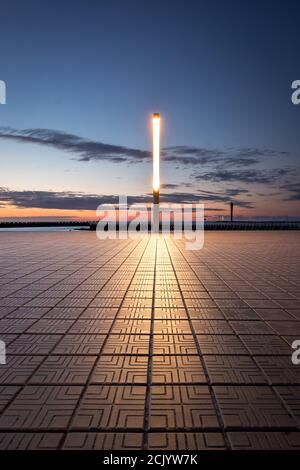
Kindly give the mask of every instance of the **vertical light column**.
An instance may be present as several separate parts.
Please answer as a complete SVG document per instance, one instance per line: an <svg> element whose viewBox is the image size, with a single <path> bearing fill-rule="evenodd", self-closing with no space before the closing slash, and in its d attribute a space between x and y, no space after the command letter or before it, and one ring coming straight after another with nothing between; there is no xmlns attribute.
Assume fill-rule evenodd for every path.
<svg viewBox="0 0 300 470"><path fill-rule="evenodd" d="M159 166L160 160L160 115L154 112L152 121L153 133L153 231L158 234L159 230L160 219L159 215L159 200L160 178Z"/></svg>
<svg viewBox="0 0 300 470"><path fill-rule="evenodd" d="M160 116L158 113L154 113L153 116L153 190L154 204L159 204L159 197L160 177L159 169L160 151Z"/></svg>

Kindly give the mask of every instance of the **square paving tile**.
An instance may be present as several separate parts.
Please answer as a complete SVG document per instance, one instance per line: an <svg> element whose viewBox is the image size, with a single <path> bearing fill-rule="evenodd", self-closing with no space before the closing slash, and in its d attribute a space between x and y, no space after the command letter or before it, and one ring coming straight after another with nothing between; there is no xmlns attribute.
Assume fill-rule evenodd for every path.
<svg viewBox="0 0 300 470"><path fill-rule="evenodd" d="M46 355L50 353L62 337L62 335L49 334L22 334L15 339L11 345L10 343L9 352L12 355Z"/></svg>
<svg viewBox="0 0 300 470"><path fill-rule="evenodd" d="M65 450L125 450L129 451L140 450L143 448L143 432L127 432L123 433L121 432L115 433L105 431L107 432L69 432L64 443L63 448Z"/></svg>
<svg viewBox="0 0 300 470"><path fill-rule="evenodd" d="M112 386L90 385L85 391L82 399L76 411L71 429L80 429L84 428L93 430L98 429L114 429L118 428L126 430L128 429L143 430L144 424L144 411L145 405L146 387L138 386Z"/></svg>
<svg viewBox="0 0 300 470"><path fill-rule="evenodd" d="M211 383L216 384L216 383L221 384L233 383L240 384L266 384L267 381L263 374L250 356L246 356L210 355L205 357L205 364L207 368Z"/></svg>
<svg viewBox="0 0 300 470"><path fill-rule="evenodd" d="M228 322L221 320L192 320L192 324L196 334L205 334L203 335L212 334L218 335L227 334L234 334L234 332L232 328Z"/></svg>
<svg viewBox="0 0 300 470"><path fill-rule="evenodd" d="M8 432L4 433L0 432L0 450L55 450L59 448L63 435L62 433L52 432L40 432L32 433L28 432L24 433L20 432Z"/></svg>
<svg viewBox="0 0 300 470"><path fill-rule="evenodd" d="M218 404L219 404L226 428L237 428L241 430L243 427L256 428L262 427L263 428L268 427L272 429L284 427L295 427L296 422L289 414L278 397L270 387L264 386L215 386L214 388Z"/></svg>
<svg viewBox="0 0 300 470"><path fill-rule="evenodd" d="M178 354L183 355L198 354L197 344L192 334L184 334L180 335L174 334L155 334L153 337L153 354L160 355L167 355Z"/></svg>
<svg viewBox="0 0 300 470"><path fill-rule="evenodd" d="M7 386L0 386L0 411L1 413L4 409L9 403L17 393L20 389L20 387L9 385Z"/></svg>
<svg viewBox="0 0 300 470"><path fill-rule="evenodd" d="M153 383L205 383L207 380L200 360L198 356L167 356L153 356L152 377Z"/></svg>
<svg viewBox="0 0 300 470"><path fill-rule="evenodd" d="M200 349L203 354L221 355L227 354L241 356L249 353L246 348L238 337L234 335L217 335L203 334L201 335L197 335L197 340L199 344Z"/></svg>
<svg viewBox="0 0 300 470"><path fill-rule="evenodd" d="M66 429L75 408L81 392L81 387L75 386L26 386L6 409L0 417L0 429L20 430L37 429L46 431L49 429Z"/></svg>
<svg viewBox="0 0 300 470"><path fill-rule="evenodd" d="M275 432L243 432L227 433L233 450L300 450L300 432Z"/></svg>
<svg viewBox="0 0 300 470"><path fill-rule="evenodd" d="M240 335L242 334L265 335L269 335L276 334L275 332L269 325L262 321L230 321L230 324L236 334Z"/></svg>
<svg viewBox="0 0 300 470"><path fill-rule="evenodd" d="M34 334L42 334L46 331L47 333L60 334L65 334L71 327L74 323L74 320L51 319L40 319L27 329L25 333Z"/></svg>
<svg viewBox="0 0 300 470"><path fill-rule="evenodd" d="M69 384L80 385L86 383L89 375L96 360L96 356L71 356L59 355L61 356L51 355L41 364L30 379L28 383L37 384L60 384L64 385Z"/></svg>
<svg viewBox="0 0 300 470"><path fill-rule="evenodd" d="M278 336L272 335L265 336L259 335L240 335L240 339L252 355L286 355L291 356L291 348L289 344L283 339Z"/></svg>
<svg viewBox="0 0 300 470"><path fill-rule="evenodd" d="M130 334L132 335L124 334L111 334L107 339L104 346L102 350L102 355L111 355L119 354L144 355L144 356L149 354L150 340L150 335L144 334Z"/></svg>
<svg viewBox="0 0 300 470"><path fill-rule="evenodd" d="M179 428L218 428L219 424L210 392L207 386L198 386L155 386L151 387L150 425L150 428L157 428L165 430L169 430Z"/></svg>
<svg viewBox="0 0 300 470"><path fill-rule="evenodd" d="M288 407L296 418L300 425L300 386L279 386L275 388L278 393L287 405Z"/></svg>
<svg viewBox="0 0 300 470"><path fill-rule="evenodd" d="M107 337L107 335L95 334L67 334L59 338L61 338L52 351L52 354L59 355L96 355L100 354L100 352Z"/></svg>
<svg viewBox="0 0 300 470"><path fill-rule="evenodd" d="M128 383L132 384L141 383L147 383L148 357L139 355L138 356L126 355L103 355L97 362L94 368L91 379L91 383L121 383L123 384Z"/></svg>
<svg viewBox="0 0 300 470"><path fill-rule="evenodd" d="M292 363L291 357L285 356L259 356L254 359L262 369L269 380L273 385L278 384L300 384L300 367Z"/></svg>
<svg viewBox="0 0 300 470"><path fill-rule="evenodd" d="M92 319L80 319L75 322L72 322L72 326L68 329L68 333L73 334L107 334L109 331L113 322L113 319L108 320Z"/></svg>
<svg viewBox="0 0 300 470"><path fill-rule="evenodd" d="M7 355L6 358L6 364L0 365L0 384L14 385L21 384L25 384L29 379L38 366L42 363L46 356L28 355Z"/></svg>
<svg viewBox="0 0 300 470"><path fill-rule="evenodd" d="M112 327L111 333L114 334L149 334L150 332L151 323L150 320L138 319L117 319L114 323Z"/></svg>
<svg viewBox="0 0 300 470"><path fill-rule="evenodd" d="M148 450L166 450L170 451L177 450L200 450L198 451L209 450L213 451L226 449L226 447L222 433L218 432L201 433L201 432L194 433L190 432L184 433L181 432L177 433L173 432L169 433L154 432L156 433L149 433L148 438Z"/></svg>

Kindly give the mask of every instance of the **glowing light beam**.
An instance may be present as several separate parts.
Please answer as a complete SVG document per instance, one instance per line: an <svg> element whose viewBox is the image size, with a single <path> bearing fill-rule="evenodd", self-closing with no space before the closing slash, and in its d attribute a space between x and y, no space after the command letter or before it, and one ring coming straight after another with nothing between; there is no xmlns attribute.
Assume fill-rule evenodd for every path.
<svg viewBox="0 0 300 470"><path fill-rule="evenodd" d="M160 153L160 116L158 113L154 113L153 116L153 188L154 204L158 204L159 193L160 183L160 173L159 169Z"/></svg>

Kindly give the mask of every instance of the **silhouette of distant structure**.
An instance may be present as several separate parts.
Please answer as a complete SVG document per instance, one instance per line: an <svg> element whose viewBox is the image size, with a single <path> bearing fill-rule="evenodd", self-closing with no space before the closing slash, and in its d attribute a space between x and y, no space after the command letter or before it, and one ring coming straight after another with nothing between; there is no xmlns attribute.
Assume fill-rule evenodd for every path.
<svg viewBox="0 0 300 470"><path fill-rule="evenodd" d="M230 202L230 221L233 222L233 202Z"/></svg>

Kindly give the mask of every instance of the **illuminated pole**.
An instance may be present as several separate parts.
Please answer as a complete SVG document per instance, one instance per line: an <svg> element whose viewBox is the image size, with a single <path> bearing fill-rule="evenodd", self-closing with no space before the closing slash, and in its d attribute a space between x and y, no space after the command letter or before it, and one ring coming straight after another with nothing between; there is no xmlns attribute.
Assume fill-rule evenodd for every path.
<svg viewBox="0 0 300 470"><path fill-rule="evenodd" d="M158 234L159 230L159 200L160 178L159 170L160 148L160 116L158 113L154 113L153 116L153 177L153 231Z"/></svg>
<svg viewBox="0 0 300 470"><path fill-rule="evenodd" d="M230 219L232 223L233 221L233 202L230 202Z"/></svg>

